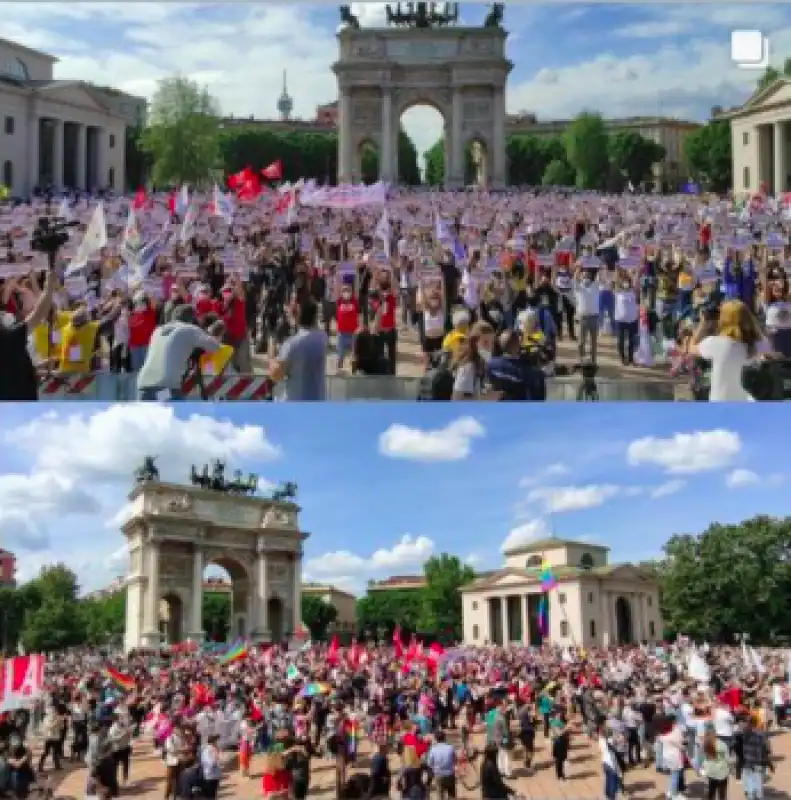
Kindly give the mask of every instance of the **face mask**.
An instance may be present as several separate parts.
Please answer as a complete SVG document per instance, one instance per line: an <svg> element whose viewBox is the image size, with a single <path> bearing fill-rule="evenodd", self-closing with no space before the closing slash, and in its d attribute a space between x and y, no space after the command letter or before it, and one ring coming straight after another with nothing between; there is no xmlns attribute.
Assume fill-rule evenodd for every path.
<svg viewBox="0 0 791 800"><path fill-rule="evenodd" d="M629 290L631 287L632 286L628 283L622 283L621 286L621 288L625 290Z"/></svg>
<svg viewBox="0 0 791 800"><path fill-rule="evenodd" d="M482 359L487 363L491 360L492 356L492 352L489 350L479 349L479 353Z"/></svg>
<svg viewBox="0 0 791 800"><path fill-rule="evenodd" d="M350 292L346 291L344 292L343 292L341 296L344 301L346 301L350 300L352 296Z"/></svg>
<svg viewBox="0 0 791 800"><path fill-rule="evenodd" d="M585 278L584 278L582 282L584 286L589 287L592 283L592 282L591 278L587 277Z"/></svg>

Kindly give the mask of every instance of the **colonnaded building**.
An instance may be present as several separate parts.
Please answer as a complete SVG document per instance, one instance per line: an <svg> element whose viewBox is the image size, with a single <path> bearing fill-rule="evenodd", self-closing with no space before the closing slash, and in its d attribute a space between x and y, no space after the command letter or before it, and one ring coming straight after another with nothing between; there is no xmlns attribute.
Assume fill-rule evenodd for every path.
<svg viewBox="0 0 791 800"><path fill-rule="evenodd" d="M539 626L539 605L542 595L540 572L543 560L549 563L558 585L548 593L548 640L555 644L586 647L643 642L655 642L662 639L663 627L659 601L659 586L655 574L648 568L627 563L610 564L608 560L609 547L557 538L547 538L505 551L506 563L502 569L482 576L462 589L463 634L465 643L472 646L513 644L539 646L543 641Z"/></svg>
<svg viewBox="0 0 791 800"><path fill-rule="evenodd" d="M126 127L145 123L147 101L106 87L101 87L82 81L55 80L52 73L58 58L0 38L0 182L16 196L28 196L35 187L67 187L85 190L108 189L122 192L126 189L125 166Z"/></svg>

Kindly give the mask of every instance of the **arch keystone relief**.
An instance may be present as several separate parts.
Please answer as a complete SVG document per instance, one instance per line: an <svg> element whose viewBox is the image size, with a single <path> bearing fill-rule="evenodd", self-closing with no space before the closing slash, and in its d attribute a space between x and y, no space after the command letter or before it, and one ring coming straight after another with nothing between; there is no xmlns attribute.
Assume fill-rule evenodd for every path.
<svg viewBox="0 0 791 800"><path fill-rule="evenodd" d="M507 79L513 65L505 56L506 31L497 23L478 28L451 25L452 20L430 20L423 15L418 2L413 26L399 11L398 27L362 29L355 17L351 25L347 19L338 34L339 56L333 67L339 91L338 183L358 183L362 181L361 150L364 143L373 143L379 149L379 180L395 184L398 180L398 134L401 115L412 106L422 104L433 106L443 116L446 158L445 187L451 189L464 187L465 151L475 143L486 157L490 172L487 182L491 188L505 188L507 182L505 136L505 94Z"/></svg>
<svg viewBox="0 0 791 800"><path fill-rule="evenodd" d="M309 534L300 530L295 484L286 484L268 497L257 494L255 477L226 479L222 462L215 462L212 477L206 479L193 469L191 486L160 481L158 471L146 472L129 495L130 515L122 527L130 551L130 574L127 582L125 649L153 648L189 639L199 643L204 637L202 617L204 570L209 563L220 566L232 579L232 613L231 638L243 637L256 642L282 641L294 635L300 628L302 547Z"/></svg>

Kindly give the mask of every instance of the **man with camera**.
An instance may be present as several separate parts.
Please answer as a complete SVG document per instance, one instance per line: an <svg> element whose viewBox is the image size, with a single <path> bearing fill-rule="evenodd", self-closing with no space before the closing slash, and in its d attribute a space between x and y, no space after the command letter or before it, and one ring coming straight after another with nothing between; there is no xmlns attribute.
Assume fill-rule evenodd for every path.
<svg viewBox="0 0 791 800"><path fill-rule="evenodd" d="M204 353L214 353L220 348L220 342L196 325L194 311L190 305L182 305L173 310L172 321L156 328L151 339L145 361L138 375L137 386L140 401L177 401L183 399L183 388L184 379L192 369L198 370L199 358Z"/></svg>
<svg viewBox="0 0 791 800"><path fill-rule="evenodd" d="M35 368L28 350L28 338L36 327L47 321L51 309L55 282L54 271L50 269L47 273L42 293L31 313L23 321L18 321L9 313L0 313L0 401L16 402L21 401L36 401L38 397L38 383Z"/></svg>
<svg viewBox="0 0 791 800"><path fill-rule="evenodd" d="M490 358L487 367L487 376L493 391L501 393L501 401L508 402L525 401L542 402L546 400L546 377L530 355L523 350L520 334L513 330L507 330L500 334L498 342L502 355Z"/></svg>

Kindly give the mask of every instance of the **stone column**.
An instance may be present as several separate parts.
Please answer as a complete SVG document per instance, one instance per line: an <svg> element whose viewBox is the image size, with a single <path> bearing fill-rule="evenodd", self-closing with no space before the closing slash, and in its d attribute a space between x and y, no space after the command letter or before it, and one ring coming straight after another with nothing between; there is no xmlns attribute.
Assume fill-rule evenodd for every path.
<svg viewBox="0 0 791 800"><path fill-rule="evenodd" d="M464 119L463 96L460 88L454 88L452 99L452 115L450 140L446 144L446 151L450 153L449 162L449 173L445 177L446 187L453 189L462 187L464 183L464 168L465 164L464 151L463 123Z"/></svg>
<svg viewBox="0 0 791 800"><path fill-rule="evenodd" d="M76 151L76 165L75 188L83 190L87 188L87 127L82 124L77 124Z"/></svg>
<svg viewBox="0 0 791 800"><path fill-rule="evenodd" d="M26 181L22 191L27 194L33 190L39 183L40 165L40 135L41 119L36 113L31 113L28 117L28 128L27 173Z"/></svg>
<svg viewBox="0 0 791 800"><path fill-rule="evenodd" d="M64 122L59 119L53 119L52 165L52 183L58 189L63 188L64 176Z"/></svg>
<svg viewBox="0 0 791 800"><path fill-rule="evenodd" d="M255 585L256 609L255 619L251 621L256 633L255 638L260 641L270 641L270 636L268 614L268 603L269 597L268 582L268 571L267 554L265 548L265 541L263 537L259 537L257 548L256 569Z"/></svg>
<svg viewBox="0 0 791 800"><path fill-rule="evenodd" d="M301 583L302 561L302 553L295 554L293 564L293 612L292 635L296 634L301 626L302 619L301 616Z"/></svg>
<svg viewBox="0 0 791 800"><path fill-rule="evenodd" d="M203 631L202 608L203 584L204 558L203 550L196 544L193 556L192 584L191 589L191 604L190 609L191 613L189 637L195 641L201 641L204 635Z"/></svg>
<svg viewBox="0 0 791 800"><path fill-rule="evenodd" d="M492 166L490 178L490 185L494 188L501 189L506 187L506 153L505 130L505 96L504 89L497 89L494 94L493 135L491 146L492 152L487 154L491 161Z"/></svg>
<svg viewBox="0 0 791 800"><path fill-rule="evenodd" d="M611 633L611 644L618 644L618 628L614 605L616 599L613 592L607 592L607 609L609 626Z"/></svg>
<svg viewBox="0 0 791 800"><path fill-rule="evenodd" d="M97 188L102 189L107 188L108 168L108 131L102 127L98 127L96 136L97 160L97 175L96 173Z"/></svg>
<svg viewBox="0 0 791 800"><path fill-rule="evenodd" d="M394 135L392 113L392 92L388 85L383 89L382 98L381 121L381 136L379 170L379 179L382 181L395 182L392 174L393 168Z"/></svg>
<svg viewBox="0 0 791 800"><path fill-rule="evenodd" d="M349 92L342 90L340 94L339 105L338 134L338 184L351 183L353 170L352 157L352 104Z"/></svg>
<svg viewBox="0 0 791 800"><path fill-rule="evenodd" d="M609 646L612 636L609 626L605 594L604 590L598 589L598 602L597 639L604 647Z"/></svg>
<svg viewBox="0 0 791 800"><path fill-rule="evenodd" d="M500 596L501 610L501 614L503 634L503 645L506 646L510 643L510 634L509 615L508 600L507 596Z"/></svg>
<svg viewBox="0 0 791 800"><path fill-rule="evenodd" d="M785 136L786 126L785 122L776 122L773 127L774 141L774 195L777 196L786 191L787 177L786 152L786 147Z"/></svg>
<svg viewBox="0 0 791 800"><path fill-rule="evenodd" d="M152 541L148 543L146 554L147 564L148 582L146 588L144 616L144 624L143 641L147 646L158 645L160 641L159 620L160 587L159 576L160 547L158 542Z"/></svg>
<svg viewBox="0 0 791 800"><path fill-rule="evenodd" d="M521 595L521 602L522 624L522 642L523 646L529 646L530 642L530 629L529 606L529 595Z"/></svg>

